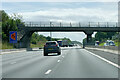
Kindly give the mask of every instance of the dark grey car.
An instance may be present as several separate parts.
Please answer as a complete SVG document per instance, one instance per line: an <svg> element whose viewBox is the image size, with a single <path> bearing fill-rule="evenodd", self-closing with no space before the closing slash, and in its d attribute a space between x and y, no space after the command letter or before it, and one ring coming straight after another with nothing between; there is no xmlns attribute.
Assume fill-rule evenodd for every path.
<svg viewBox="0 0 120 80"><path fill-rule="evenodd" d="M59 56L61 54L61 50L58 43L55 41L50 41L46 42L46 44L44 46L44 56L48 56L49 53L58 53Z"/></svg>

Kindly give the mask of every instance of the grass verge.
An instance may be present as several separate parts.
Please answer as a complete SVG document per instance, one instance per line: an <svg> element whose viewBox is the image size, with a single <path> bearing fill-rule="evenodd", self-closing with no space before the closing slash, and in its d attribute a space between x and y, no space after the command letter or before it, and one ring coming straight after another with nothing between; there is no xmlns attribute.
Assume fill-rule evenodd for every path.
<svg viewBox="0 0 120 80"><path fill-rule="evenodd" d="M42 48L44 47L45 41L41 41L36 44L30 44L30 47L33 48L37 47Z"/></svg>
<svg viewBox="0 0 120 80"><path fill-rule="evenodd" d="M13 49L13 44L11 44L7 42L2 42L2 49Z"/></svg>
<svg viewBox="0 0 120 80"><path fill-rule="evenodd" d="M115 44L115 46L119 46L120 44L120 42L114 42ZM98 45L103 46L104 46L104 43L101 43Z"/></svg>

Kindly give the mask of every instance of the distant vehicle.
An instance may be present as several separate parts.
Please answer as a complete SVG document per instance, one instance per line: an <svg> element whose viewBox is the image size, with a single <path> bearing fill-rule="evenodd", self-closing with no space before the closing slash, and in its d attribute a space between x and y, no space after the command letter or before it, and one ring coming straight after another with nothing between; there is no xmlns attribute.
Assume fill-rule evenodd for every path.
<svg viewBox="0 0 120 80"><path fill-rule="evenodd" d="M62 40L58 40L57 42L61 48L62 45Z"/></svg>
<svg viewBox="0 0 120 80"><path fill-rule="evenodd" d="M108 44L104 43L104 46L110 46Z"/></svg>
<svg viewBox="0 0 120 80"><path fill-rule="evenodd" d="M99 41L95 41L95 46L99 46Z"/></svg>
<svg viewBox="0 0 120 80"><path fill-rule="evenodd" d="M77 44L74 44L74 46L77 46Z"/></svg>
<svg viewBox="0 0 120 80"><path fill-rule="evenodd" d="M58 41L49 41L45 43L47 44L44 45L44 56L48 56L49 53L58 53L59 56L61 54L61 50L58 43L56 42Z"/></svg>
<svg viewBox="0 0 120 80"><path fill-rule="evenodd" d="M107 40L104 45L105 46L115 46L115 45L114 41L110 40Z"/></svg>
<svg viewBox="0 0 120 80"><path fill-rule="evenodd" d="M73 44L69 44L69 47L73 47L75 45Z"/></svg>
<svg viewBox="0 0 120 80"><path fill-rule="evenodd" d="M62 47L68 47L69 45L68 40L62 40Z"/></svg>

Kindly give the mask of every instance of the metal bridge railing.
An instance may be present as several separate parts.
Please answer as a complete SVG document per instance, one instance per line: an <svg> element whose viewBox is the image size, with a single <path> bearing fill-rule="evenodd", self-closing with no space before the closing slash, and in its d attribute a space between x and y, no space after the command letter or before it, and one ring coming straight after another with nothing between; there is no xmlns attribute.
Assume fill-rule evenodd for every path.
<svg viewBox="0 0 120 80"><path fill-rule="evenodd" d="M25 22L25 26L28 27L118 27L118 22L83 22L73 23L69 22L71 23L57 22Z"/></svg>

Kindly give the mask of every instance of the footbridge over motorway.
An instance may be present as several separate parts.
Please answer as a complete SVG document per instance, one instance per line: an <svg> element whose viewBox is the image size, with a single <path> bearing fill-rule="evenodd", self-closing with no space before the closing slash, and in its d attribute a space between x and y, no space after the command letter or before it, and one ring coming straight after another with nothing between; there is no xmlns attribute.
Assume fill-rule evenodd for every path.
<svg viewBox="0 0 120 80"><path fill-rule="evenodd" d="M19 27L18 38L18 42L15 46L19 48L25 48L30 47L30 41L31 37L34 32L84 32L87 36L87 44L91 44L92 40L92 36L93 32L120 32L120 26L118 26L118 22L89 22L87 23L83 22L73 23L69 22L71 23L55 22L25 22L25 26L23 27Z"/></svg>

